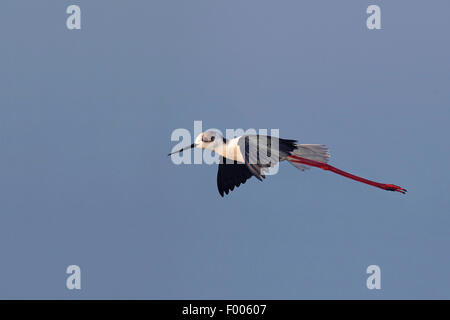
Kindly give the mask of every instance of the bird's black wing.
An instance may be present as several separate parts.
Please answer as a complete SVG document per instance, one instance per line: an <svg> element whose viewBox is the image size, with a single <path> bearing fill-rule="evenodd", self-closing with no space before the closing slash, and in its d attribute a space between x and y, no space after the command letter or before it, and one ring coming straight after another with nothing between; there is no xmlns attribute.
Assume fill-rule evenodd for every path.
<svg viewBox="0 0 450 320"><path fill-rule="evenodd" d="M246 164L235 162L231 163L225 163L225 160L221 157L218 169L217 180L218 191L222 197L226 194L243 184L250 178L252 177L253 173L251 172Z"/></svg>
<svg viewBox="0 0 450 320"><path fill-rule="evenodd" d="M245 135L239 138L238 143L237 143L241 153L244 157L245 163L249 170L258 180L262 181L265 177L264 173L267 172L270 168L289 155L296 147L296 140L280 139L280 138L262 135Z"/></svg>

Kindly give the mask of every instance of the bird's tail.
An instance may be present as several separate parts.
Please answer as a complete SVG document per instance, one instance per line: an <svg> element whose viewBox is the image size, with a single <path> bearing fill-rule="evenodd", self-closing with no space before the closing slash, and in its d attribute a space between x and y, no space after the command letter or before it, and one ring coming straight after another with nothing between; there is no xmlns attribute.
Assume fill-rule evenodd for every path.
<svg viewBox="0 0 450 320"><path fill-rule="evenodd" d="M399 186L392 184L386 184L377 182L360 177L349 173L327 164L329 157L328 149L322 145L296 145L296 147L287 158L289 162L300 170L304 170L311 166L330 171L350 179L357 181L376 187L386 190L405 194L407 190Z"/></svg>
<svg viewBox="0 0 450 320"><path fill-rule="evenodd" d="M294 150L290 152L292 156L296 156L311 160L322 163L327 163L330 157L328 149L325 145L317 144L296 144ZM303 164L291 161L289 161L292 165L299 169L303 171L304 170L310 168L308 165Z"/></svg>

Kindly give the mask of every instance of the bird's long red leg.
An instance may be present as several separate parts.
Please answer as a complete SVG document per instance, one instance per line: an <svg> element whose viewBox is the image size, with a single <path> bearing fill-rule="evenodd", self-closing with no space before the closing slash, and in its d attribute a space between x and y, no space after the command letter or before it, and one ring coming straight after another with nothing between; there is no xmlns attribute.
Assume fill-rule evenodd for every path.
<svg viewBox="0 0 450 320"><path fill-rule="evenodd" d="M324 170L328 170L348 178L376 187L386 190L391 191L399 192L405 194L407 190L396 185L390 184L386 184L380 183L359 177L341 170L328 164L311 160L301 157L291 155L287 159L292 162L299 163L311 166L320 168Z"/></svg>

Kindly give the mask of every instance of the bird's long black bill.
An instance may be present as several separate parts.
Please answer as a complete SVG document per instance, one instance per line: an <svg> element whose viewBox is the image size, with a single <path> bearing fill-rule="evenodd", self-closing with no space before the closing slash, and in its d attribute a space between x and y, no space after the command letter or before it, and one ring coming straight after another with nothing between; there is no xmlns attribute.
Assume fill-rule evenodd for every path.
<svg viewBox="0 0 450 320"><path fill-rule="evenodd" d="M195 143L191 144L191 145L186 147L174 152L168 154L169 157L171 155L177 153L187 150L188 150L195 147Z"/></svg>

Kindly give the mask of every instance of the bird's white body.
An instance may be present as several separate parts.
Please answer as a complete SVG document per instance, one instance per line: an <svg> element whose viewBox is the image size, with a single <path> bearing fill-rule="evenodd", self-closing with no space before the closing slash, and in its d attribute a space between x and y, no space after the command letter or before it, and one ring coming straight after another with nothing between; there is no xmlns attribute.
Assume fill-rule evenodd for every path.
<svg viewBox="0 0 450 320"><path fill-rule="evenodd" d="M276 163L285 159L279 148L279 138L251 135L239 136L229 140L224 139L219 133L212 131L208 131L197 136L194 144L194 148L207 149L215 152L224 158L242 163L248 162L253 163L259 162L264 163ZM304 156L316 161L323 162L327 162L329 157L328 149L325 146L316 144L295 144L295 150L292 151L293 154ZM306 168L304 165L293 165L302 170ZM267 144L267 138L271 138L270 148ZM247 147L249 154L244 155Z"/></svg>
<svg viewBox="0 0 450 320"><path fill-rule="evenodd" d="M238 145L238 142L241 137L238 137L233 139L229 140L221 146L217 147L214 151L219 154L223 157L228 159L237 161L241 163L245 163L244 157Z"/></svg>

